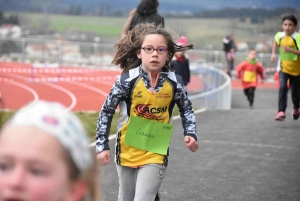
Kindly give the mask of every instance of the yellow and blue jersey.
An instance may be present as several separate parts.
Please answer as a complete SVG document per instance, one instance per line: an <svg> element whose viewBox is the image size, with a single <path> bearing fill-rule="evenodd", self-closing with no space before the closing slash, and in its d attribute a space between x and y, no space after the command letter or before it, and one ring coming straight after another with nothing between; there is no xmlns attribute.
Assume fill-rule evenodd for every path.
<svg viewBox="0 0 300 201"><path fill-rule="evenodd" d="M157 83L154 89L151 87L149 74L143 71L140 66L125 73L122 73L119 79L117 79L100 112L97 126L96 137L96 152L98 153L109 149L108 140L110 125L114 112L118 105L120 106L120 110L118 122L118 131L115 143L115 162L120 165L132 167L139 166L151 163L163 164L167 165L168 161L168 152L166 155L162 155L132 147L125 144L125 139L130 117L135 116L153 121L165 123L170 123L175 103L179 108L182 119L182 123L184 130L184 134L192 137L197 140L196 127L196 121L193 108L191 102L185 93L183 83L181 77L170 71L164 66L159 74Z"/></svg>

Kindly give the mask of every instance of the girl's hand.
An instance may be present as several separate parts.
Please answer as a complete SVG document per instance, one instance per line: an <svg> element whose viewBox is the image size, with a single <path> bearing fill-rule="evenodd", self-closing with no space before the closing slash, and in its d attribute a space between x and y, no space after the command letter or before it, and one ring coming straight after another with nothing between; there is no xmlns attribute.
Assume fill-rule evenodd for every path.
<svg viewBox="0 0 300 201"><path fill-rule="evenodd" d="M191 150L189 151L196 152L198 149L198 144L196 140L192 137L188 136L185 136L184 138L186 146Z"/></svg>
<svg viewBox="0 0 300 201"><path fill-rule="evenodd" d="M105 165L109 163L110 161L110 151L108 150L106 150L97 154L97 159L100 164Z"/></svg>
<svg viewBox="0 0 300 201"><path fill-rule="evenodd" d="M272 54L271 58L271 62L274 62L276 59L276 55L274 54Z"/></svg>

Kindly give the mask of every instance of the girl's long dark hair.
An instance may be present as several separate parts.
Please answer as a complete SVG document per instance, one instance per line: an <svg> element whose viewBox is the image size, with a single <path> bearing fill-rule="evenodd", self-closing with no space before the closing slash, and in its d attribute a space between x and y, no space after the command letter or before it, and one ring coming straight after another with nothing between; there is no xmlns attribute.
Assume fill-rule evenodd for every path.
<svg viewBox="0 0 300 201"><path fill-rule="evenodd" d="M156 26L152 23L142 23L135 26L132 30L128 32L129 33L114 46L117 47L117 51L113 60L112 63L116 65L120 65L120 67L123 72L127 72L131 69L141 65L141 60L137 56L138 51L141 51L141 47L145 36L151 34L156 34L164 36L166 40L168 51L168 59L166 63L168 67L173 57L175 52L185 51L186 50L193 49L194 44L182 45L178 45L174 42L170 33L166 30L160 26Z"/></svg>

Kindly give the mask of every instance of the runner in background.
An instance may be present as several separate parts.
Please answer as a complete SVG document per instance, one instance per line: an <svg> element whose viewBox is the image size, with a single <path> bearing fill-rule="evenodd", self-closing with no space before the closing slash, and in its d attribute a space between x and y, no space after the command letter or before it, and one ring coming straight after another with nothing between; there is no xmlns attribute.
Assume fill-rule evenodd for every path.
<svg viewBox="0 0 300 201"><path fill-rule="evenodd" d="M228 36L224 38L223 39L223 49L225 53L225 57L227 64L227 73L231 78L232 74L231 76L231 71L233 70L234 64L234 58L232 59L228 59L228 53L232 51L234 55L237 49L236 46L234 39L234 35L232 34Z"/></svg>
<svg viewBox="0 0 300 201"><path fill-rule="evenodd" d="M248 54L248 56L245 61L239 64L236 68L238 78L242 80L242 84L244 89L244 92L246 96L249 103L249 108L252 109L253 107L254 100L255 94L255 90L257 86L258 78L258 76L260 76L262 83L264 79L264 69L259 61L258 62L257 56L257 52L253 49L251 49Z"/></svg>
<svg viewBox="0 0 300 201"><path fill-rule="evenodd" d="M127 33L134 28L137 24L142 23L153 23L157 26L161 26L163 27L165 26L164 21L164 17L157 12L158 6L159 8L159 4L158 0L141 0L137 8L131 10L125 23L121 34L121 38L124 38Z"/></svg>
<svg viewBox="0 0 300 201"><path fill-rule="evenodd" d="M181 52L177 52L175 53L170 65L171 68L175 73L176 74L181 76L183 80L184 86L187 93L187 86L190 81L190 71L188 55L183 51ZM186 45L188 44L187 39L185 36L182 36L178 39L177 44L180 45Z"/></svg>

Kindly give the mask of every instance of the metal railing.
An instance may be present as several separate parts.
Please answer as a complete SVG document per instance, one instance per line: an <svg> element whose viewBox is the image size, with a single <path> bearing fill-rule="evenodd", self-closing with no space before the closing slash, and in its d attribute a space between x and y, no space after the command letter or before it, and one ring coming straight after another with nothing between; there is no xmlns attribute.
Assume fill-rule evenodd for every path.
<svg viewBox="0 0 300 201"><path fill-rule="evenodd" d="M0 38L0 56L8 58L12 60L26 62L33 62L37 61L42 63L45 62L50 62L68 65L69 64L92 65L100 67L110 65L116 50L114 44L110 44L72 41L54 40L39 38L21 38L17 39L9 38ZM203 50L196 49L188 51L188 53L190 62L199 62L212 63L217 68L226 68L225 54L223 51ZM271 63L270 60L271 54L258 53L258 58L262 65L266 68L276 67L276 63ZM236 65L246 59L247 52L236 52L235 65Z"/></svg>
<svg viewBox="0 0 300 201"><path fill-rule="evenodd" d="M223 71L212 66L204 66L198 65L197 71L193 73L200 77L201 93L194 95L190 96L190 100L192 101L194 108L221 109L231 109L231 78ZM195 65L197 68L197 64L192 64Z"/></svg>
<svg viewBox="0 0 300 201"><path fill-rule="evenodd" d="M190 57L193 59L196 58L202 60L203 60L208 63L218 64L214 67L221 68L226 68L227 64L226 63L226 58L225 53L224 51L210 50L202 50L196 49L188 52ZM276 67L277 64L270 61L271 55L272 54L262 53L258 53L257 57L261 64L266 68ZM246 59L248 52L236 52L235 55L235 59L234 64L236 65L240 63Z"/></svg>
<svg viewBox="0 0 300 201"><path fill-rule="evenodd" d="M116 50L113 44L94 43L71 41L55 40L32 38L10 39L12 38L1 38L0 44L0 56L8 58L12 60L23 62L49 62L58 63L61 65L71 65L73 66L80 65L97 68L118 67L110 65ZM196 92L200 94L190 96L194 106L198 108L231 109L231 90L230 77L221 69L225 69L227 67L224 51L200 50L195 49L188 51L189 60L191 64L192 75L200 77L200 83L190 83L194 85L199 84L201 88ZM258 58L265 68L274 68L277 64L270 62L270 54L259 53ZM247 54L246 52L236 52L235 65L246 59ZM3 43L13 44L13 48L9 52L5 52L1 47L7 47Z"/></svg>
<svg viewBox="0 0 300 201"><path fill-rule="evenodd" d="M113 57L115 53L114 45L112 44L95 43L74 41L54 40L34 38L22 38L18 39L4 38L0 38L0 55L3 59L8 58L11 60L23 62L41 62L39 63L47 62L58 63L62 65L75 64L86 65L105 66L110 65Z"/></svg>

